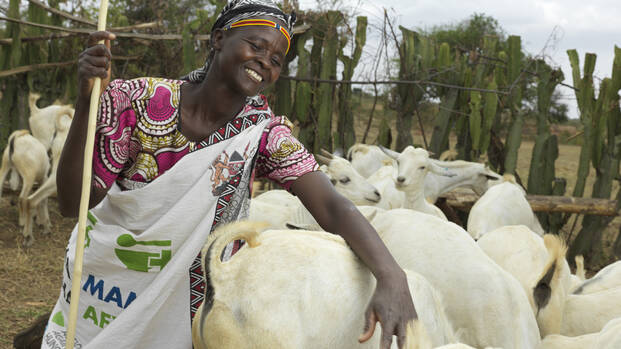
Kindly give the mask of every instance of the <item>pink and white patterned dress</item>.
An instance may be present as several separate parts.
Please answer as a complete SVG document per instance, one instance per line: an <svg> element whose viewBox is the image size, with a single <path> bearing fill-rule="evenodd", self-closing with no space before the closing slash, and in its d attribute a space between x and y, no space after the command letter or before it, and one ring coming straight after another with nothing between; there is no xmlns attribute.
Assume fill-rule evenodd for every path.
<svg viewBox="0 0 621 349"><path fill-rule="evenodd" d="M234 136L246 128L266 119L272 120L263 132L254 164L254 176L268 178L288 190L296 179L307 173L319 170L314 158L291 133L292 123L284 116L276 117L270 109L264 96L249 100L237 116L200 142L189 141L178 129L181 94L181 86L185 81L157 78L141 78L130 80L113 80L101 96L96 132L93 165L93 185L102 188L110 188L115 181L124 191L143 187L171 168L184 156ZM191 308L192 318L202 302L205 286L199 255L190 268ZM233 253L241 246L236 243Z"/></svg>

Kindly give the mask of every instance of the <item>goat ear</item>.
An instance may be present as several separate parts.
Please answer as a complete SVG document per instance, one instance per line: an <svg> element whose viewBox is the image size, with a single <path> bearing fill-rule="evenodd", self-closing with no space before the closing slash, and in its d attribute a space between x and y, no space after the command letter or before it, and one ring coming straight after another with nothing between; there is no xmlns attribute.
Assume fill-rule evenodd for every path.
<svg viewBox="0 0 621 349"><path fill-rule="evenodd" d="M385 146L379 145L379 147L384 153L390 157L395 160L397 160L400 154L400 153L384 147Z"/></svg>
<svg viewBox="0 0 621 349"><path fill-rule="evenodd" d="M322 148L320 149L321 155L322 155L326 157L326 158L333 159L334 157L334 155L328 151Z"/></svg>
<svg viewBox="0 0 621 349"><path fill-rule="evenodd" d="M331 159L321 155L317 154L315 154L315 157L318 162L319 163L323 165L329 165L331 161Z"/></svg>
<svg viewBox="0 0 621 349"><path fill-rule="evenodd" d="M494 175L484 174L482 175L486 177L486 179L496 181L496 180L500 180L502 177Z"/></svg>
<svg viewBox="0 0 621 349"><path fill-rule="evenodd" d="M453 177L457 175L457 174L452 172L447 168L445 168L441 167L430 161L428 161L429 171L441 176L449 177Z"/></svg>
<svg viewBox="0 0 621 349"><path fill-rule="evenodd" d="M285 225L287 229L296 230L304 230L304 228L300 226L296 225L292 223L286 223Z"/></svg>

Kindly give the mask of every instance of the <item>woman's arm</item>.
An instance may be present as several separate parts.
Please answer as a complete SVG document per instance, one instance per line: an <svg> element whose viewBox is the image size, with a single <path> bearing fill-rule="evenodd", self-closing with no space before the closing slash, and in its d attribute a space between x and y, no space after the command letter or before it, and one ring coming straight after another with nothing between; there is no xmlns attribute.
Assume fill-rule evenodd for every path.
<svg viewBox="0 0 621 349"><path fill-rule="evenodd" d="M367 321L365 331L359 340L366 341L372 337L376 322L380 321L382 332L380 348L388 349L392 341L392 336L396 335L398 339L398 344L401 349L405 340L407 322L417 317L407 283L406 275L396 262L374 229L351 202L336 192L327 177L322 172L312 172L304 175L293 182L291 189L299 198L323 229L341 235L355 253L376 277L377 283L376 291L366 312Z"/></svg>
<svg viewBox="0 0 621 349"><path fill-rule="evenodd" d="M64 216L73 217L78 216L81 192L83 161L90 103L90 97L95 77L102 77L102 92L110 77L110 63L111 57L110 48L110 40L115 38L114 34L106 32L94 32L89 36L87 49L80 54L78 62L78 96L75 107L75 113L59 162L56 178L60 213ZM106 189L91 186L91 194L89 204L90 209L101 201L107 193ZM96 44L101 40L106 40L105 46Z"/></svg>

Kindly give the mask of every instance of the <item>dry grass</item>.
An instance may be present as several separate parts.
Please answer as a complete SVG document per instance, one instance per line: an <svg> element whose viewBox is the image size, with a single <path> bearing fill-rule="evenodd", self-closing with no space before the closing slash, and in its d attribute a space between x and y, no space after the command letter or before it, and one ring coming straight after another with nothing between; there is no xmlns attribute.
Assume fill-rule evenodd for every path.
<svg viewBox="0 0 621 349"><path fill-rule="evenodd" d="M15 193L6 193L0 201L0 348L5 349L12 348L13 338L15 334L26 328L39 316L51 310L60 292L65 247L75 220L62 217L58 212L55 199L50 200L50 215L53 225L53 233L49 236L41 236L40 230L35 229L35 244L30 248L26 249L22 248L21 228L17 226L17 211L15 206L11 205L10 201L16 198Z"/></svg>

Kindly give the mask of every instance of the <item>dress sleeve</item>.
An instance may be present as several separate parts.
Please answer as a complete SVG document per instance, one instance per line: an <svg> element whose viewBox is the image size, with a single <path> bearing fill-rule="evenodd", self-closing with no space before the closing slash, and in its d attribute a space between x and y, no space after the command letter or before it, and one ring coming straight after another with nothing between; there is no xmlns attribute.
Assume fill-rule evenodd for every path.
<svg viewBox="0 0 621 349"><path fill-rule="evenodd" d="M130 156L130 138L136 123L136 116L132 107L130 86L126 80L115 80L110 83L100 98L100 106L98 111L93 158L93 183L96 187L108 189L115 181L129 160Z"/></svg>
<svg viewBox="0 0 621 349"><path fill-rule="evenodd" d="M317 171L319 167L312 154L308 152L302 144L292 135L291 130L293 125L285 116L275 118L265 130L261 138L255 167L257 177L267 178L277 183L290 192L291 184L298 178L310 172Z"/></svg>

